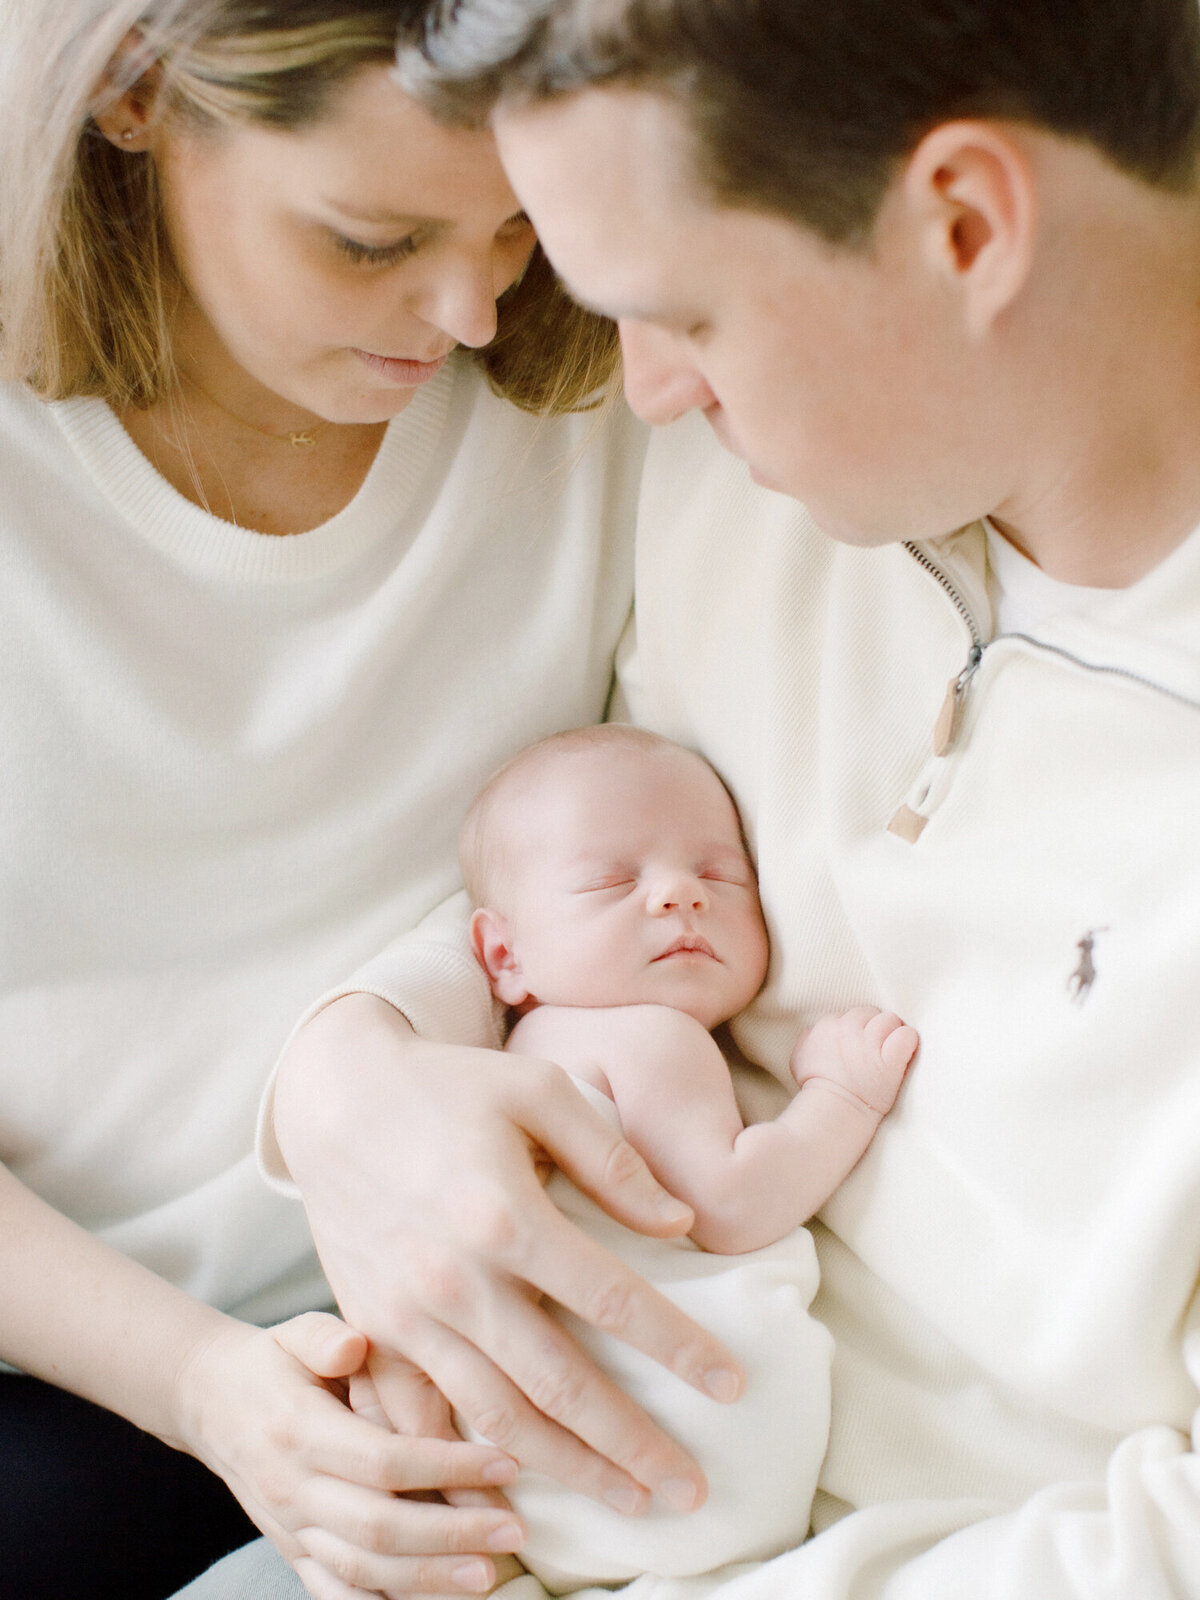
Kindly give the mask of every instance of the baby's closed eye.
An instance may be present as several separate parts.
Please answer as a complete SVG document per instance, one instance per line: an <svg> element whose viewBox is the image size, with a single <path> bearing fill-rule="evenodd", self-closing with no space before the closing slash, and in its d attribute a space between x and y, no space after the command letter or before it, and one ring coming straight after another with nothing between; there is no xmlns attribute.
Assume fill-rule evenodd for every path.
<svg viewBox="0 0 1200 1600"><path fill-rule="evenodd" d="M586 881L578 886L575 892L579 894L596 894L631 890L636 884L636 877L631 873L623 871L612 873Z"/></svg>

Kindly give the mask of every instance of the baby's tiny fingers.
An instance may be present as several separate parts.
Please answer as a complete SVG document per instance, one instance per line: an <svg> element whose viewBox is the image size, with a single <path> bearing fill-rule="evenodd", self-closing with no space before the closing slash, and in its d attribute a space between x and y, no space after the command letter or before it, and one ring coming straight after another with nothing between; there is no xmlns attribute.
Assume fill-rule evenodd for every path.
<svg viewBox="0 0 1200 1600"><path fill-rule="evenodd" d="M900 1071L910 1063L919 1045L919 1036L916 1030L910 1026L901 1022L900 1018L894 1018L892 1026L881 1041L880 1051L883 1062L891 1070Z"/></svg>

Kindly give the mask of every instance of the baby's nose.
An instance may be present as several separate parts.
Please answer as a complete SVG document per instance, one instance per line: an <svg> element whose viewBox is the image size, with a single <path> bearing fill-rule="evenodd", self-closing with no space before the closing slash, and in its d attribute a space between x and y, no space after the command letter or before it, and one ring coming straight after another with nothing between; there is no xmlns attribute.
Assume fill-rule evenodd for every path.
<svg viewBox="0 0 1200 1600"><path fill-rule="evenodd" d="M652 913L660 915L682 910L701 911L707 906L707 898L701 880L693 876L680 874L662 879L653 887L648 898L649 907Z"/></svg>

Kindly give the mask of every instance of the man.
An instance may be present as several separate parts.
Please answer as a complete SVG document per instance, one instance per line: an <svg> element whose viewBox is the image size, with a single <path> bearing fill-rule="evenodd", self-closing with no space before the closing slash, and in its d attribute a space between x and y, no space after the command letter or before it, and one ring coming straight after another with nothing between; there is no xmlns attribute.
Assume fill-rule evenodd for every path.
<svg viewBox="0 0 1200 1600"><path fill-rule="evenodd" d="M836 1335L832 1430L811 1540L730 1583L739 1600L1098 1600L1200 1595L1200 1468L1191 1447L1200 1377L1200 1081L1193 1021L1200 984L1200 343L1200 13L1190 0L687 0L458 0L427 45L422 91L465 118L491 118L512 182L571 291L621 321L629 400L662 429L650 450L640 519L637 652L623 676L636 719L703 752L725 776L748 824L775 954L766 990L734 1030L741 1047L782 1079L798 1022L868 1000L911 1019L923 1040L904 1092L870 1151L822 1213L820 1314ZM403 1035L330 1070L361 994L327 1007L308 1029L309 1124L336 1127L338 1096L419 1098L422 1162L388 1134L391 1167L456 1172L410 1200L426 1290L356 1288L350 1319L419 1362L466 1416L524 1460L561 1443L519 1391L595 1448L575 1477L598 1458L688 1490L680 1464L543 1331L512 1282L523 1279L695 1378L699 1353L628 1280L605 1279L517 1180L528 1134L617 1210L603 1150L545 1070L534 1079L553 1114L488 1089L497 1068L402 1071ZM306 1057L282 1074L284 1149L344 1282L319 1176L330 1151L297 1113ZM497 1210L455 1225L480 1167ZM647 1192L632 1175L623 1214L651 1232ZM454 1161L456 1117L470 1117L469 1161ZM373 984L411 1016L405 983ZM341 1226L387 1211L344 1205Z"/></svg>
<svg viewBox="0 0 1200 1600"><path fill-rule="evenodd" d="M621 321L628 399L652 423L698 411L739 463L716 457L695 417L665 431L652 447L642 513L636 659L628 686L637 719L704 752L723 771L747 817L779 961L737 1036L749 1055L778 1069L790 1020L866 997L900 1011L921 1030L922 1050L893 1119L823 1214L821 1312L836 1335L834 1422L814 1540L738 1582L737 1594L1042 1599L1200 1594L1200 1468L1190 1446L1200 1368L1194 1292L1200 1257L1200 1076L1193 1022L1200 979L1200 236L1200 17L1192 0L1034 5L1011 0L555 0L462 0L425 50L442 104L491 118L513 184L572 293Z"/></svg>

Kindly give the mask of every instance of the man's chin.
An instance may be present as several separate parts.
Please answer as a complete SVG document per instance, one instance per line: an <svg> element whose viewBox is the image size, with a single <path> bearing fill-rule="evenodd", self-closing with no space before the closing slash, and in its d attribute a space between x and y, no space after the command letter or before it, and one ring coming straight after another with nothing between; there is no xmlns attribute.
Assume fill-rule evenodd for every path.
<svg viewBox="0 0 1200 1600"><path fill-rule="evenodd" d="M754 483L763 488L779 493L788 493L789 491L767 473L752 463L747 462L748 473Z"/></svg>
<svg viewBox="0 0 1200 1600"><path fill-rule="evenodd" d="M824 513L806 503L806 507L813 521L823 534L839 544L862 549L875 549L889 544L902 542L910 536L892 527L884 531L864 528L833 515Z"/></svg>

